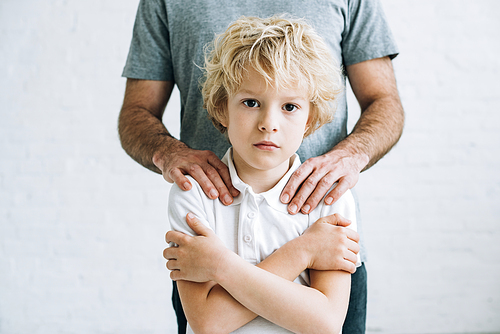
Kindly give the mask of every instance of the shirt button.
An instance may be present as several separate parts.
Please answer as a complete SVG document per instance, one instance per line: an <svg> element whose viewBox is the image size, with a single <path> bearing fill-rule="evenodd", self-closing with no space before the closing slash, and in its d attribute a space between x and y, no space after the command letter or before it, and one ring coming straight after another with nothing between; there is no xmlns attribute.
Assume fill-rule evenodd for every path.
<svg viewBox="0 0 500 334"><path fill-rule="evenodd" d="M249 213L248 213L247 217L251 219L253 219L255 216L255 212L251 212Z"/></svg>
<svg viewBox="0 0 500 334"><path fill-rule="evenodd" d="M246 243L250 243L252 241L252 237L250 235L246 235L244 236L244 240Z"/></svg>

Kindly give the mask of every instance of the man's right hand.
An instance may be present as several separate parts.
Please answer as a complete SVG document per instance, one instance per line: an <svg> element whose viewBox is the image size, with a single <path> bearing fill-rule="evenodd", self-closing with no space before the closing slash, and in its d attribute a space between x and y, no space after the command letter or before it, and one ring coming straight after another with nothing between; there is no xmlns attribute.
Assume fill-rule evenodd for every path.
<svg viewBox="0 0 500 334"><path fill-rule="evenodd" d="M307 246L305 249L308 255L309 263L308 268L316 270L342 270L353 274L356 270L357 255L360 249L359 242L359 234L355 231L345 227L350 226L351 222L338 214L323 217L309 227L300 238L303 238Z"/></svg>
<svg viewBox="0 0 500 334"><path fill-rule="evenodd" d="M212 151L203 151L192 149L184 145L175 150L170 149L168 153L160 152L154 154L152 161L160 169L165 180L171 183L175 182L181 189L186 191L191 189L192 185L185 175L189 175L195 179L200 185L207 196L212 199L220 198L223 204L228 205L233 202L233 198L239 194L239 191L233 187L228 168Z"/></svg>

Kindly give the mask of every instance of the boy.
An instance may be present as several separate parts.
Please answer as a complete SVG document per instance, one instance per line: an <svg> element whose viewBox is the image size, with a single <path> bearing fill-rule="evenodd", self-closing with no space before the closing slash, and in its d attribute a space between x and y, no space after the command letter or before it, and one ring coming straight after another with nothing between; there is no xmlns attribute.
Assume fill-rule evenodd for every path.
<svg viewBox="0 0 500 334"><path fill-rule="evenodd" d="M234 23L215 40L213 50L206 60L206 79L203 85L204 104L215 126L227 136L232 145L222 160L228 165L233 184L241 193L230 206L224 206L217 200L209 200L192 177L193 189L186 193L173 185L169 202L169 219L173 230L187 233L167 232L167 240L178 245L164 250L168 268L172 270L171 277L178 282L179 293L189 324L188 332L249 333L315 332L326 333L339 333L347 310L350 285L350 274L338 271L301 270L311 267L309 263L298 265L273 260L282 246L303 234L317 219L336 213L352 221L351 228L355 229L356 218L354 201L349 191L332 206L321 205L308 215L288 215L286 205L279 202L279 195L293 172L299 167L301 161L295 153L304 137L313 133L316 129L332 120L334 111L331 104L341 89L340 69L333 67L333 61L324 43L304 21L272 17L267 19L243 18ZM351 247L345 258L359 264L356 247ZM300 257L295 262L305 262Z"/></svg>

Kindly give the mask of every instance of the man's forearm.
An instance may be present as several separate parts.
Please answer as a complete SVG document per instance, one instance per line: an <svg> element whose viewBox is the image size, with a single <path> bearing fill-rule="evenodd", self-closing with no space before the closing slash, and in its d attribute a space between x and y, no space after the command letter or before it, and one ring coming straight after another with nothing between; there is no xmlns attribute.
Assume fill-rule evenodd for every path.
<svg viewBox="0 0 500 334"><path fill-rule="evenodd" d="M346 150L355 156L359 157L361 163L363 160L362 156L368 157L368 162L360 171L366 170L372 166L388 153L400 138L403 130L404 122L404 112L399 99L397 96L391 96L378 99L372 102L362 113L351 134L336 146L333 150Z"/></svg>
<svg viewBox="0 0 500 334"><path fill-rule="evenodd" d="M350 152L359 157L363 156L367 162L359 171L368 169L384 156L397 142L401 136L404 124L404 111L400 100L392 63L389 57L382 57L347 66L346 70L353 91L359 103L361 110L361 115L351 134L334 148Z"/></svg>
<svg viewBox="0 0 500 334"><path fill-rule="evenodd" d="M153 155L160 150L166 153L188 146L171 136L161 121L149 112L149 111L139 107L122 108L119 119L118 128L121 143L124 150L136 161L145 167L157 173L161 173L160 169L155 166L153 162Z"/></svg>
<svg viewBox="0 0 500 334"><path fill-rule="evenodd" d="M166 153L171 152L180 147L185 147L185 145L171 136L161 121L164 111L169 99L175 83L171 81L158 81L131 79L127 79L125 94L122 108L120 112L118 123L118 130L122 146L127 153L136 161L145 167L157 173L161 173L160 169L155 166L152 160L155 153L162 150Z"/></svg>

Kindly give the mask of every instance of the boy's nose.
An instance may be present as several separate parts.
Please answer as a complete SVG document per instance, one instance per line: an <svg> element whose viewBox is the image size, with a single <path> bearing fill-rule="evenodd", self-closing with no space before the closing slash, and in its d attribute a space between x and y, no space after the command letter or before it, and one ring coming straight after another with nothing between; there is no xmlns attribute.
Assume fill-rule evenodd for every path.
<svg viewBox="0 0 500 334"><path fill-rule="evenodd" d="M278 123L276 118L272 111L264 111L259 125L259 129L262 131L271 132L277 132L278 130Z"/></svg>
<svg viewBox="0 0 500 334"><path fill-rule="evenodd" d="M273 132L277 132L277 127L269 126L265 127L267 126L261 125L260 130L263 131Z"/></svg>

